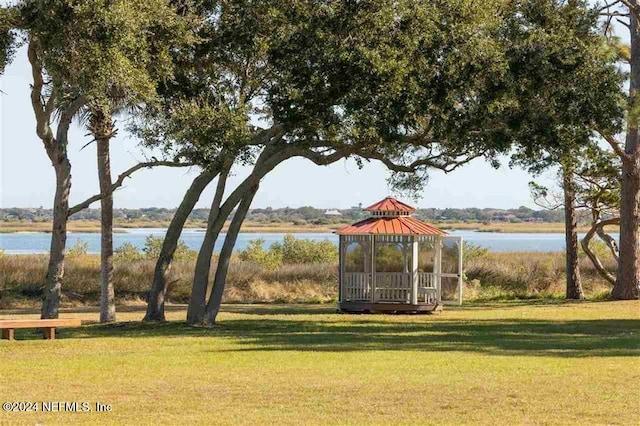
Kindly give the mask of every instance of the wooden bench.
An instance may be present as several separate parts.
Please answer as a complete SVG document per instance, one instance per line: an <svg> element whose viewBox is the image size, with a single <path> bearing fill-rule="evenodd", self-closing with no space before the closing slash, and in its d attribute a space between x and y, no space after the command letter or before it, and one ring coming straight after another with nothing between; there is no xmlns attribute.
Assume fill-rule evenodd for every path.
<svg viewBox="0 0 640 426"><path fill-rule="evenodd" d="M23 320L19 319L17 320L0 320L0 328L2 331L2 339L10 340L14 340L14 330L17 328L41 328L44 334L44 338L51 340L55 339L55 328L65 326L81 326L81 319L45 319Z"/></svg>

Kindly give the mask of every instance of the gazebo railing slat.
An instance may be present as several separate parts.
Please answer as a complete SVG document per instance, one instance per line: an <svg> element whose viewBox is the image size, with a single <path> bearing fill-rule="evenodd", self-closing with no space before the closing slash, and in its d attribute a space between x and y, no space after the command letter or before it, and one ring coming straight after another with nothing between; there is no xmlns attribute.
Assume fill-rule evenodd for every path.
<svg viewBox="0 0 640 426"><path fill-rule="evenodd" d="M358 301L366 301L370 300L370 273L352 272L346 272L343 281L345 296L345 300Z"/></svg>

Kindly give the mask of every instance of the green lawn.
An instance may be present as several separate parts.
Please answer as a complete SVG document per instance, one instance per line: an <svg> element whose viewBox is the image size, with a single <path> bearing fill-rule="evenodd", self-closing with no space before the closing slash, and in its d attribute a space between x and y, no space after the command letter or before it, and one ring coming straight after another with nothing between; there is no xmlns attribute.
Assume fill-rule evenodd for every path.
<svg viewBox="0 0 640 426"><path fill-rule="evenodd" d="M421 316L339 315L332 306L239 305L225 307L215 328L190 328L179 322L185 315L183 306L169 311L170 323L155 325L139 324L142 313L134 307L118 314L121 323L107 326L89 325L74 329L62 329L58 341L40 341L33 331L16 331L17 342L0 341L0 396L3 401L81 401L112 404L113 410L106 413L0 413L0 423L21 424L193 424L419 424L615 424L636 425L640 423L640 303L634 302L547 303L475 305L446 309L442 314ZM65 312L62 316L96 320L96 313L88 309ZM0 318L38 316L14 311L0 311Z"/></svg>

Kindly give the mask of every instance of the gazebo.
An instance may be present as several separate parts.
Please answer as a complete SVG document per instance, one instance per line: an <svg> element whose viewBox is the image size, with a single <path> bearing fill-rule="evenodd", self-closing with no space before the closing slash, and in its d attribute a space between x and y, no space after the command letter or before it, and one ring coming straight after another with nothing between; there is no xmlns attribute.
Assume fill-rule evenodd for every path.
<svg viewBox="0 0 640 426"><path fill-rule="evenodd" d="M428 312L440 309L443 304L462 304L462 236L452 236L432 225L411 217L414 208L392 197L388 197L364 209L372 215L368 218L335 231L339 236L339 309L344 312L405 312L409 313Z"/></svg>

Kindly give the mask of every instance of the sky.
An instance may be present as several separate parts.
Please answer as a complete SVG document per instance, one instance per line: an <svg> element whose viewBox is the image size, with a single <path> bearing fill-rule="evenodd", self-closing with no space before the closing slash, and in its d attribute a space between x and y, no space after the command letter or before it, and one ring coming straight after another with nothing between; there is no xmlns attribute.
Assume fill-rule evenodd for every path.
<svg viewBox="0 0 640 426"><path fill-rule="evenodd" d="M35 134L35 120L29 99L31 76L25 48L17 52L14 61L0 78L0 208L17 207L51 207L55 188L55 174L41 142ZM360 170L353 160L344 160L329 166L319 167L304 159L292 159L280 165L264 178L259 191L252 204L252 208L313 206L320 208L348 208L359 204L368 205L392 194L386 180L388 173L380 163L370 163ZM534 178L521 169L510 169L506 165L496 170L483 160L479 159L448 174L434 170L416 205L422 208L457 208L476 207L515 208L522 206L536 208L530 195L528 183ZM163 207L173 208L178 206L185 191L198 173L197 169L156 168L136 172L114 195L114 207L121 208ZM79 202L99 192L95 143L80 149L90 141L82 127L76 122L69 135L69 154L72 165L71 204ZM121 172L150 156L138 147L138 142L121 129L111 144L111 161L113 180ZM228 187L238 184L249 172L249 168L237 168L228 182ZM213 197L214 183L201 197L197 207L208 207ZM549 172L536 181L553 184L555 173ZM100 207L98 202L91 207Z"/></svg>

